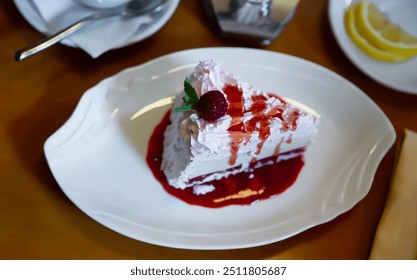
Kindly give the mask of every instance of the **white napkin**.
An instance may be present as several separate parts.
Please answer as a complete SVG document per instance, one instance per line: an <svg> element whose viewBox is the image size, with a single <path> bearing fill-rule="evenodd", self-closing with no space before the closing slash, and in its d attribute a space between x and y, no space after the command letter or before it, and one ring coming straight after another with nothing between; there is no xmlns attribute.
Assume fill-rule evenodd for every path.
<svg viewBox="0 0 417 280"><path fill-rule="evenodd" d="M391 187L387 199L384 211L378 226L370 256L370 259L384 259L395 260L393 259L405 260L416 259L417 255L417 133L406 129L404 140L398 160Z"/></svg>
<svg viewBox="0 0 417 280"><path fill-rule="evenodd" d="M151 22L152 18L148 15L143 15L132 17L123 17L117 16L99 20L87 26L67 38L75 45L84 50L94 58L99 56L109 50L120 47L129 42L141 25ZM97 10L88 8L75 0L61 0L57 1L43 0L31 0L37 8L41 16L49 27L50 33L54 33L71 24L97 11Z"/></svg>

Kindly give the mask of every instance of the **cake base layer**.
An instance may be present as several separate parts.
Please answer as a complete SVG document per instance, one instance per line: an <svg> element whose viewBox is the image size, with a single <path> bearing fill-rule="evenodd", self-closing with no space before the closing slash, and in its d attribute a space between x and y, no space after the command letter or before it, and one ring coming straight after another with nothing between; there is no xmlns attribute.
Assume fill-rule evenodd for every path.
<svg viewBox="0 0 417 280"><path fill-rule="evenodd" d="M219 172L202 175L191 179L187 184L195 186L194 188L200 184L208 185L211 181L206 179L216 177L220 178L224 178L242 172L251 174L258 168L263 167L267 165L272 165L278 163L283 160L287 160L296 157L301 156L305 151L305 146L304 148L300 148L282 153L277 156L272 156L258 160L254 162L249 163L249 165L245 167L239 166L232 167L225 170Z"/></svg>

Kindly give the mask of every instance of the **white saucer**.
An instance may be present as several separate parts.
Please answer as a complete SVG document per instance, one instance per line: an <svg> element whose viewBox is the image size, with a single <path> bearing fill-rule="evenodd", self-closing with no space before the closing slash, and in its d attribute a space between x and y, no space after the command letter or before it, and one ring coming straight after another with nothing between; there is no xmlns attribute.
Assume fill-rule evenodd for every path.
<svg viewBox="0 0 417 280"><path fill-rule="evenodd" d="M338 43L348 58L362 71L371 78L385 86L405 93L413 94L417 94L417 56L407 61L399 63L387 63L373 59L363 53L351 40L346 31L344 21L345 12L352 3L359 2L359 0L329 0L328 5L328 14L331 27ZM372 0L372 3L378 6L381 11L387 14L391 19L413 35L417 37L417 1L413 0Z"/></svg>
<svg viewBox="0 0 417 280"><path fill-rule="evenodd" d="M155 16L154 21L147 25L146 28L139 28L135 35L129 40L120 45L116 46L116 48L120 48L143 40L149 37L155 33L165 25L165 24L171 17L175 11L179 3L179 0L169 0L166 4L165 10L156 17ZM39 13L36 7L31 0L14 0L15 5L24 18L36 29L40 32L48 35L53 33L52 28L48 26ZM78 47L71 41L67 39L61 41L62 44L73 47Z"/></svg>

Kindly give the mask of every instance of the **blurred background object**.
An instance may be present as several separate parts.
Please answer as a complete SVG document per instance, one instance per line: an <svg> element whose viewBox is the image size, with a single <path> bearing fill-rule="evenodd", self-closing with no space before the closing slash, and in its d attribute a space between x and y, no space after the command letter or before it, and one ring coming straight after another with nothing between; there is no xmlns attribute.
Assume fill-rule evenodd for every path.
<svg viewBox="0 0 417 280"><path fill-rule="evenodd" d="M205 4L206 10L210 16L216 20L222 33L226 37L231 37L255 42L265 46L270 44L284 29L295 13L299 0L210 0L205 0Z"/></svg>

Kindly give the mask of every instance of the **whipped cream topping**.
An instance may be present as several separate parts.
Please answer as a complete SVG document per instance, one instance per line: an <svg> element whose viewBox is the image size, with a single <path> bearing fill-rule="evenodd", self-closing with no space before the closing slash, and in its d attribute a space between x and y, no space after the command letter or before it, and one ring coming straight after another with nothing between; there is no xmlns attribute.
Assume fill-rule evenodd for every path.
<svg viewBox="0 0 417 280"><path fill-rule="evenodd" d="M297 145L297 139L310 138L317 133L317 126L319 122L319 116L315 113L307 112L276 95L261 91L245 82L238 80L223 70L221 66L210 59L199 63L188 79L199 97L211 90L217 90L223 93L228 103L228 110L225 116L213 122L208 122L193 111L177 113L171 113L170 119L171 123L165 133L163 162L161 167L166 175L169 183L174 187L183 188L194 185L190 179L212 173L212 175L205 178L204 182L229 175L216 172L231 167L241 166L232 172L237 173L243 171L251 161L279 154L283 148L287 150ZM182 97L184 93L181 93L174 103L174 107L182 105ZM305 142L299 145L307 146ZM210 160L214 166L209 166Z"/></svg>
<svg viewBox="0 0 417 280"><path fill-rule="evenodd" d="M237 80L230 74L224 71L220 65L211 60L207 60L199 63L189 77L189 81L196 91L198 97L209 91L214 90L221 90L225 84L229 84L233 85L237 84Z"/></svg>

